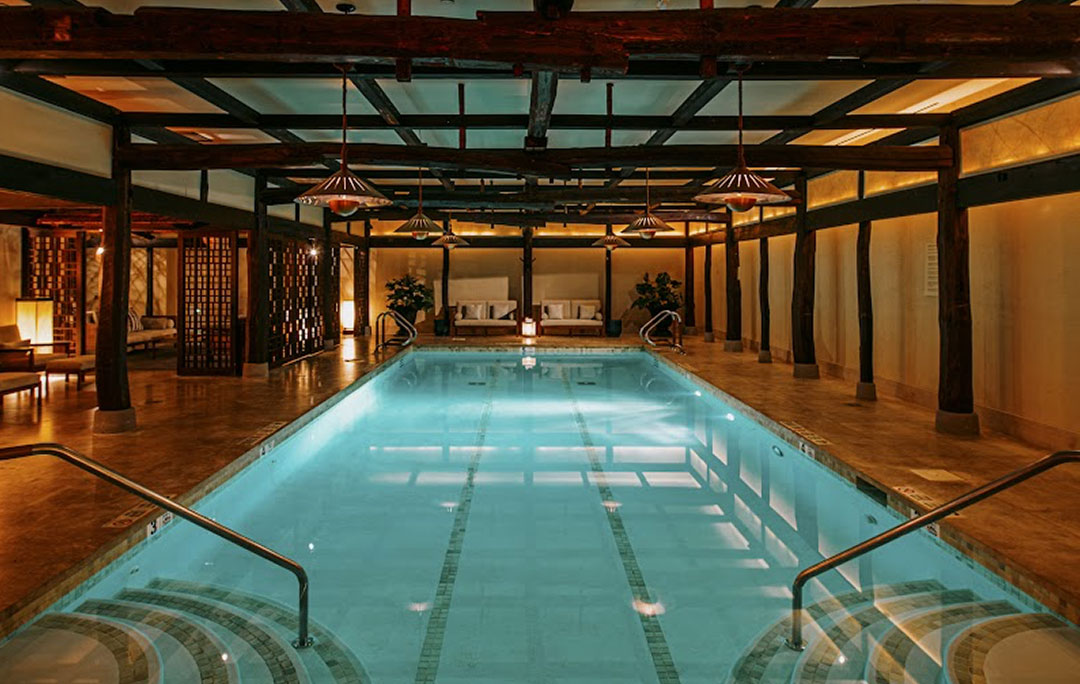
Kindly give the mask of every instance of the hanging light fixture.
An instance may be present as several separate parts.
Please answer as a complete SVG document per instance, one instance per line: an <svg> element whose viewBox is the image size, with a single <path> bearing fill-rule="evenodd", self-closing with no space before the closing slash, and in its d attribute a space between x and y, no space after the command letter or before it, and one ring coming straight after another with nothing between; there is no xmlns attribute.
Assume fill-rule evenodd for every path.
<svg viewBox="0 0 1080 684"><path fill-rule="evenodd" d="M328 208L338 216L349 217L362 207L368 208L386 206L392 202L370 184L349 171L347 156L347 134L348 130L346 65L338 65L342 75L342 140L340 169L317 185L298 196L295 201L301 204Z"/></svg>
<svg viewBox="0 0 1080 684"><path fill-rule="evenodd" d="M411 234L413 238L419 241L427 239L432 234L437 234L441 232L441 228L432 220L423 213L423 184L422 169L418 167L418 210L416 215L412 217L396 229L394 233L402 233Z"/></svg>
<svg viewBox="0 0 1080 684"><path fill-rule="evenodd" d="M745 161L743 141L743 75L747 66L738 67L738 159L736 167L715 183L694 197L695 201L713 204L723 204L735 212L744 212L758 205L776 204L790 200L790 196L765 179L748 168Z"/></svg>
<svg viewBox="0 0 1080 684"><path fill-rule="evenodd" d="M452 250L458 247L468 246L468 242L459 236L454 234L448 217L446 221L446 227L441 236L431 244L435 246L442 247L448 250Z"/></svg>
<svg viewBox="0 0 1080 684"><path fill-rule="evenodd" d="M631 243L615 235L609 234L595 241L592 245L594 247L603 247L609 251L609 252L621 247L629 247Z"/></svg>
<svg viewBox="0 0 1080 684"><path fill-rule="evenodd" d="M651 239L657 232L675 232L675 229L662 220L651 213L650 176L650 170L647 166L645 187L646 193L645 215L636 219L620 232L624 235L631 235L635 234L646 240Z"/></svg>

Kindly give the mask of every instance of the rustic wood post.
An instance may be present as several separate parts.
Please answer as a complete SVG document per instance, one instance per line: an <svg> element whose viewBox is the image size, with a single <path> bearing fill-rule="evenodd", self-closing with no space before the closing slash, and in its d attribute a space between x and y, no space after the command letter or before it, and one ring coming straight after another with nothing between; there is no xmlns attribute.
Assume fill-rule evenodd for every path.
<svg viewBox="0 0 1080 684"><path fill-rule="evenodd" d="M338 313L339 303L334 301L335 294L340 294L340 284L332 282L335 271L332 260L339 257L334 252L335 248L331 238L332 228L332 222L330 212L324 209L323 216L323 232L321 249L317 266L320 285L320 303L322 308L324 339L324 349L329 350L336 348L340 342L340 317Z"/></svg>
<svg viewBox="0 0 1080 684"><path fill-rule="evenodd" d="M612 262L614 250L605 249L604 294L604 307L603 316L607 329L604 333L608 336L614 337L612 324L614 312L612 310ZM613 227L609 222L606 226L605 231L606 235L613 235Z"/></svg>
<svg viewBox="0 0 1080 684"><path fill-rule="evenodd" d="M131 406L127 367L127 348L128 314L131 256L131 223L132 193L131 170L120 162L118 152L120 146L130 143L130 131L125 124L116 124L113 128L112 178L114 185L110 203L104 208L102 245L105 251L102 258L100 277L101 285L96 346L96 384L98 408L94 415L93 432L98 433L116 433L134 429L136 424L135 409Z"/></svg>
<svg viewBox="0 0 1080 684"><path fill-rule="evenodd" d="M534 228L530 226L522 227L523 244L522 253L522 306L521 317L531 317L533 313L533 266L534 262L533 251Z"/></svg>
<svg viewBox="0 0 1080 684"><path fill-rule="evenodd" d="M726 305L727 311L724 350L732 352L741 352L743 348L742 338L741 285L739 278L739 248L735 233L735 227L729 223L725 231L725 283Z"/></svg>
<svg viewBox="0 0 1080 684"><path fill-rule="evenodd" d="M145 251L147 263L146 268L146 315L150 316L154 316L154 251L153 247L147 247Z"/></svg>
<svg viewBox="0 0 1080 684"><path fill-rule="evenodd" d="M359 259L359 264L354 264L354 284L355 314L354 331L359 330L362 332L353 334L368 336L371 334L370 319L370 270L371 254L370 243L372 227L370 219L364 219L364 246L354 251L354 259Z"/></svg>
<svg viewBox="0 0 1080 684"><path fill-rule="evenodd" d="M940 129L940 144L952 148L953 166L938 171L938 224L937 241L939 272L939 383L936 425L938 431L952 434L979 435L979 416L974 412L973 391L972 332L970 297L968 213L958 205L958 186L961 156L959 128L953 124Z"/></svg>
<svg viewBox="0 0 1080 684"><path fill-rule="evenodd" d="M769 253L768 238L759 238L759 256L760 262L759 285L759 306L761 314L761 339L758 357L758 363L772 363L770 335L771 331L771 316L769 290ZM759 210L760 217L758 223L763 217L763 213Z"/></svg>
<svg viewBox="0 0 1080 684"><path fill-rule="evenodd" d="M247 307L246 358L242 373L246 377L267 377L269 373L269 275L268 207L261 197L268 184L264 173L257 173L255 180L254 207L254 220L248 233L247 254L248 302Z"/></svg>
<svg viewBox="0 0 1080 684"><path fill-rule="evenodd" d="M695 267L693 251L693 247L690 243L690 221L685 221L684 226L684 234L686 241L684 252L684 324L686 332L693 333L696 327L695 278Z"/></svg>
<svg viewBox="0 0 1080 684"><path fill-rule="evenodd" d="M704 338L705 342L714 342L715 338L713 322L713 311L712 272L713 246L711 241L707 241L704 246L704 309ZM727 229L731 229L730 225Z"/></svg>
<svg viewBox="0 0 1080 684"><path fill-rule="evenodd" d="M858 227L856 260L857 290L857 299L860 343L859 352L860 375L856 390L856 399L871 401L877 400L873 369L873 320L870 263L870 249L872 222L863 220ZM860 170L858 178L858 195L861 200L865 194L865 173Z"/></svg>
<svg viewBox="0 0 1080 684"><path fill-rule="evenodd" d="M450 331L451 317L449 296L450 248L443 247L441 281L441 295L443 306L443 318L447 326L447 331ZM443 223L443 230L444 234L449 233L451 229L449 218L444 218Z"/></svg>
<svg viewBox="0 0 1080 684"><path fill-rule="evenodd" d="M796 237L793 272L793 290L791 310L792 322L792 349L794 360L794 374L796 378L819 378L819 369L816 361L814 337L814 299L815 277L816 235L807 226L807 178L805 172L800 172L795 178L795 190L801 199L796 208Z"/></svg>

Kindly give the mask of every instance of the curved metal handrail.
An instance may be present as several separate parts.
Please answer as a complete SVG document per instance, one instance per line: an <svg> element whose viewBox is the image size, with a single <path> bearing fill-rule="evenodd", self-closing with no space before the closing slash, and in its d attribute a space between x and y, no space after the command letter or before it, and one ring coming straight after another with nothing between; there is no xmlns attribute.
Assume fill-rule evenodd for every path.
<svg viewBox="0 0 1080 684"><path fill-rule="evenodd" d="M300 650L312 645L313 641L308 632L308 604L309 582L307 574L301 565L263 545L232 530L203 515L133 481L102 464L89 458L75 450L57 443L37 443L0 448L0 460L11 460L36 455L50 455L61 459L132 494L152 503L270 562L291 572L298 579L299 591L298 638L291 643Z"/></svg>
<svg viewBox="0 0 1080 684"><path fill-rule="evenodd" d="M389 346L396 345L403 347L409 346L418 336L418 332L415 326L411 323L400 313L392 309L388 309L379 315L376 320L376 352ZM406 339L399 342L393 339L386 339L386 318L392 318L400 327L406 331Z"/></svg>
<svg viewBox="0 0 1080 684"><path fill-rule="evenodd" d="M646 322L639 330L639 336L642 341L653 347L657 347L657 343L651 339L650 335L666 318L672 318L674 325L671 341L667 344L680 353L685 353L681 339L682 316L674 310L664 310L659 312Z"/></svg>
<svg viewBox="0 0 1080 684"><path fill-rule="evenodd" d="M866 553L935 522L953 513L968 507L1059 465L1072 462L1080 462L1080 451L1065 450L1056 452L972 490L950 501L830 557L799 572L792 585L792 632L786 643L790 649L802 651L805 647L802 637L802 597L804 585L812 578Z"/></svg>

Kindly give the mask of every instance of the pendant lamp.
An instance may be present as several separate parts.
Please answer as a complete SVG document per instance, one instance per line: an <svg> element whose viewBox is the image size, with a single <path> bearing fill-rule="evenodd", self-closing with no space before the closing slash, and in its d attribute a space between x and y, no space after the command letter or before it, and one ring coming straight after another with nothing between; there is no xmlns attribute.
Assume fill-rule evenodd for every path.
<svg viewBox="0 0 1080 684"><path fill-rule="evenodd" d="M621 231L621 235L637 235L646 240L651 239L657 232L675 232L675 229L662 220L651 213L650 178L650 170L646 167L646 198L645 215L636 219Z"/></svg>
<svg viewBox="0 0 1080 684"><path fill-rule="evenodd" d="M432 234L437 234L441 232L441 228L431 219L423 213L423 184L422 169L418 169L418 209L417 214L409 219L394 231L396 233L402 233L411 234L413 238L419 241L426 239Z"/></svg>
<svg viewBox="0 0 1080 684"><path fill-rule="evenodd" d="M338 65L342 75L342 140L340 169L317 185L298 196L295 201L301 204L328 208L338 216L349 217L362 207L370 208L388 205L392 202L367 182L355 175L348 169L347 150L347 135L348 131L346 65Z"/></svg>
<svg viewBox="0 0 1080 684"><path fill-rule="evenodd" d="M744 212L758 205L776 204L790 200L789 196L770 182L748 168L745 161L743 139L743 77L745 67L738 70L738 162L736 167L715 183L693 198L695 201L712 204L723 204L735 212Z"/></svg>

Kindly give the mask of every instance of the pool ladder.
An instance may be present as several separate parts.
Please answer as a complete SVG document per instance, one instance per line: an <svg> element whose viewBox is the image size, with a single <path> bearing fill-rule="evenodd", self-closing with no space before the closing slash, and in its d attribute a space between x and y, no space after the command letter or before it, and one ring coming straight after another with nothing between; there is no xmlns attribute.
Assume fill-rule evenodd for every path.
<svg viewBox="0 0 1080 684"><path fill-rule="evenodd" d="M670 339L663 341L669 346L680 354L685 354L682 333L682 316L674 310L663 310L655 315L640 328L639 335L642 341L653 347L657 347L657 342L651 339L651 335L659 325L668 319L672 319L672 335Z"/></svg>
<svg viewBox="0 0 1080 684"><path fill-rule="evenodd" d="M416 327L397 311L390 309L380 314L375 321L376 344L375 351L377 352L390 346L399 346L404 347L408 346L417 338L418 334ZM396 337L387 338L387 332L386 328L388 319L391 319L406 332L406 336L403 340Z"/></svg>
<svg viewBox="0 0 1080 684"><path fill-rule="evenodd" d="M54 443L34 443L0 448L0 460L10 460L37 455L50 455L65 461L132 494L158 506L218 536L235 545L291 572L297 579L299 588L298 635L292 645L299 649L309 647L314 643L309 634L309 608L308 604L309 584L307 573L301 565L263 545L185 506L181 505L66 446Z"/></svg>
<svg viewBox="0 0 1080 684"><path fill-rule="evenodd" d="M1053 468L1067 463L1080 462L1080 451L1066 450L1053 453L972 490L950 501L830 557L799 572L792 585L792 611L791 618L792 632L786 643L791 650L802 651L805 646L802 636L802 598L804 585L814 577L957 512Z"/></svg>

